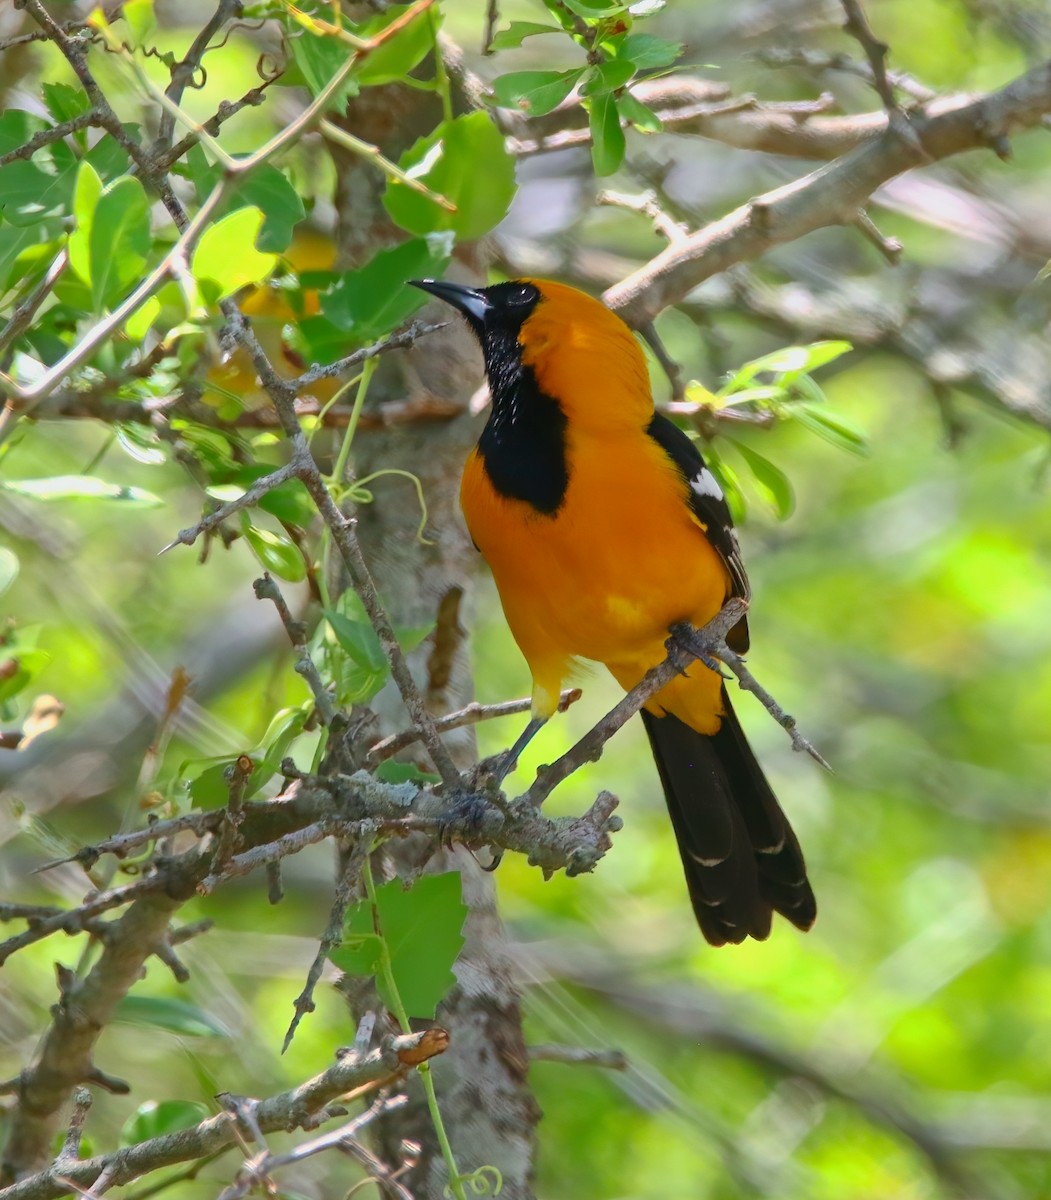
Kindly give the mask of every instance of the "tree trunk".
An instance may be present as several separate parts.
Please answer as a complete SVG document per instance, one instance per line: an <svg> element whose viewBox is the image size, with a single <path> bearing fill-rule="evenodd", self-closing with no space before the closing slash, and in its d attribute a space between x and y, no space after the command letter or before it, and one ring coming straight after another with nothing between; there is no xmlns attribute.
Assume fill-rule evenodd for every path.
<svg viewBox="0 0 1051 1200"><path fill-rule="evenodd" d="M460 607L470 605L471 580L482 566L459 513L458 488L463 462L480 429L467 404L484 379L480 356L462 323L454 319L447 328L425 338L402 356L385 356L370 388L369 410L376 414L387 401L407 402L420 418L385 429L363 429L354 441L353 472L359 478L384 468L397 467L419 477L428 508L427 545L416 540L420 514L416 490L406 478L392 475L369 484L376 500L356 511L363 548L381 595L396 626L438 625L412 657L414 672L432 710L439 714L470 702L474 691ZM460 869L468 912L465 947L456 968L457 985L439 1008L437 1020L451 1035L450 1049L432 1064L439 1104L460 1172L466 1174L487 1165L499 1171L506 1200L530 1197L535 1130L540 1114L528 1085L519 996L513 982L506 936L497 910L493 880L465 850L440 852L429 861L427 870ZM433 129L436 119L434 94L396 87L370 89L350 105L346 126L395 159L416 137ZM370 165L340 156L334 147L339 179L340 249L343 261L359 265L381 244L396 237L379 202L385 181ZM441 1198L449 1180L421 1088L412 1080L410 1105L391 1114L379 1133L383 1155L389 1163L403 1160L402 1140L421 1145L420 1161L404 1181L417 1198ZM458 766L469 766L476 758L473 731L467 726L447 740ZM406 717L392 689L375 703L389 729L403 728ZM459 248L460 261L449 272L464 279L480 279L479 254ZM412 867L413 845L397 847L402 870ZM435 420L425 414L455 405L462 415ZM415 751L422 766L429 766L421 749ZM448 319L435 305L434 318Z"/></svg>

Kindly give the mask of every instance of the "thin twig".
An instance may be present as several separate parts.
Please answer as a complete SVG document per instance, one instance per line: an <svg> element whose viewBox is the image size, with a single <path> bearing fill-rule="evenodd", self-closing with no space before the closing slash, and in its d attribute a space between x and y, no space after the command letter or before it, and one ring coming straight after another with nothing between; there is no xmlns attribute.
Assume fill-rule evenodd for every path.
<svg viewBox="0 0 1051 1200"><path fill-rule="evenodd" d="M529 698L489 704L474 702L455 712L434 718L434 725L437 732L444 733L483 721L511 715L516 715L529 710L532 702ZM387 737L375 743L368 751L366 757L368 763L374 766L422 739L420 730L409 729ZM583 695L580 688L572 688L562 691L556 711L564 712Z"/></svg>
<svg viewBox="0 0 1051 1200"><path fill-rule="evenodd" d="M0 156L0 167L17 160L31 158L36 151L79 130L99 123L95 111L89 110L54 126L40 131L34 135L24 144Z"/></svg>
<svg viewBox="0 0 1051 1200"><path fill-rule="evenodd" d="M661 207L655 191L649 190L637 196L606 189L599 192L595 199L595 204L622 208L648 216L656 231L671 243L687 235L688 230L685 224L677 221Z"/></svg>
<svg viewBox="0 0 1051 1200"><path fill-rule="evenodd" d="M332 722L336 714L335 705L321 678L306 641L306 629L302 622L295 620L276 583L268 572L255 581L253 587L257 599L268 599L273 602L296 653L295 671L302 676L310 688L321 723L327 728Z"/></svg>
<svg viewBox="0 0 1051 1200"><path fill-rule="evenodd" d="M242 0L219 0L216 10L195 36L184 58L170 67L170 82L165 94L177 107L180 103L184 89L192 84L213 36L230 20L242 13ZM174 130L175 116L166 110L161 116L154 153L163 152L170 146Z"/></svg>
<svg viewBox="0 0 1051 1200"><path fill-rule="evenodd" d="M844 28L848 34L857 40L867 58L872 74L873 84L889 114L900 113L900 109L887 73L886 62L889 46L875 37L859 0L840 0L846 16Z"/></svg>
<svg viewBox="0 0 1051 1200"><path fill-rule="evenodd" d="M741 687L755 695L771 715L789 734L794 750L807 753L830 772L831 767L809 740L799 732L795 719L784 710L766 689L762 687L748 669L742 657L723 642L713 648L707 638L703 637L704 630L696 631L687 623L673 627L672 633L699 656L706 651L713 654L737 676Z"/></svg>
<svg viewBox="0 0 1051 1200"><path fill-rule="evenodd" d="M363 822L356 841L337 882L328 922L320 940L318 950L308 972L303 990L294 1002L294 1014L282 1044L282 1054L287 1051L303 1016L314 1011L313 993L331 950L342 941L344 920L347 909L355 897L355 892L365 861L373 846L375 827Z"/></svg>
<svg viewBox="0 0 1051 1200"><path fill-rule="evenodd" d="M617 1049L596 1049L558 1044L537 1044L528 1047L530 1062L540 1061L555 1062L565 1065L586 1066L614 1070L627 1070L630 1061L624 1051Z"/></svg>

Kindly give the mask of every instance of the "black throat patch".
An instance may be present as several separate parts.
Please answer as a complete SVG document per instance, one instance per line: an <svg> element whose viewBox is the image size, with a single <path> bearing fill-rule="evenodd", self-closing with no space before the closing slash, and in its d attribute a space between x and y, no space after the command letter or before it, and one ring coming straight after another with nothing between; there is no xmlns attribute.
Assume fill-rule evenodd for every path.
<svg viewBox="0 0 1051 1200"><path fill-rule="evenodd" d="M505 326L485 329L482 342L492 398L492 410L477 446L490 482L500 495L526 502L542 514L553 515L562 505L568 484L565 438L567 420L558 402L540 389L532 369L523 365L515 328Z"/></svg>

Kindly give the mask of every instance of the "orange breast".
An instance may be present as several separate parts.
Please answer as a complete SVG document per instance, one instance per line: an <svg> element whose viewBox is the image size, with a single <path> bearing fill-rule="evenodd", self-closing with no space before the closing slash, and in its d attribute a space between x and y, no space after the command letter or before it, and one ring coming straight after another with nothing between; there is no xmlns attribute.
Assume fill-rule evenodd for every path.
<svg viewBox="0 0 1051 1200"><path fill-rule="evenodd" d="M606 664L626 689L664 657L669 625L685 618L702 625L718 612L730 589L729 575L689 508L686 486L674 464L641 428L605 431L601 438L571 427L567 447L569 485L563 506L547 517L523 502L500 497L491 486L477 452L468 459L460 498L471 534L492 569L508 623L534 674L534 708L553 706L572 659L579 656ZM648 705L656 712L672 711L695 727L719 727L719 677L697 665L688 679L671 684Z"/></svg>

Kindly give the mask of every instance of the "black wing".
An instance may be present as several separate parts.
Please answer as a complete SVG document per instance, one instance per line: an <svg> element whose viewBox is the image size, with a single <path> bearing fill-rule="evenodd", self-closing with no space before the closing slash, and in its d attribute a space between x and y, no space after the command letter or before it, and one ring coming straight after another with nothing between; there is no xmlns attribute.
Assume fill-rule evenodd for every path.
<svg viewBox="0 0 1051 1200"><path fill-rule="evenodd" d="M750 599L751 590L730 512L721 488L704 461L694 441L670 419L657 412L646 431L674 462L688 486L690 507L703 528L707 537L727 566L732 582L731 596ZM742 618L727 639L731 647L740 652L747 651L749 639L746 619Z"/></svg>

